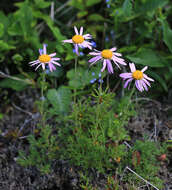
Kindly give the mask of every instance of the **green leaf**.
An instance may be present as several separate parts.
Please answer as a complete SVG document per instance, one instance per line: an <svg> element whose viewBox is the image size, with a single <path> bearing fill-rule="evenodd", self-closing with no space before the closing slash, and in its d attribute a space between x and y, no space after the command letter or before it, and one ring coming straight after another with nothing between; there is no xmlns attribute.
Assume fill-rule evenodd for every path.
<svg viewBox="0 0 172 190"><path fill-rule="evenodd" d="M162 7L168 3L168 1L166 0L145 0L144 3L141 4L140 2L142 1L136 1L135 6L135 12L145 14L145 12L154 11L158 8Z"/></svg>
<svg viewBox="0 0 172 190"><path fill-rule="evenodd" d="M163 40L171 52L172 54L172 31L169 26L166 20L162 20L161 23L162 23L163 31Z"/></svg>
<svg viewBox="0 0 172 190"><path fill-rule="evenodd" d="M132 55L128 55L127 58L131 60L133 62L137 64L146 65L146 66L155 67L162 67L166 66L167 62L158 52L154 51L151 49L140 48L136 53Z"/></svg>
<svg viewBox="0 0 172 190"><path fill-rule="evenodd" d="M86 5L87 7L92 6L102 1L100 0L87 0L86 3Z"/></svg>
<svg viewBox="0 0 172 190"><path fill-rule="evenodd" d="M25 82L24 77L25 76L20 75L16 75L13 77L19 77L17 78L23 79L23 81L21 80L15 80L8 78L6 78L1 81L0 82L0 87L3 88L10 88L17 91L21 91L25 89L29 84Z"/></svg>
<svg viewBox="0 0 172 190"><path fill-rule="evenodd" d="M41 9L49 7L51 4L51 2L46 2L43 0L34 0L36 7Z"/></svg>
<svg viewBox="0 0 172 190"><path fill-rule="evenodd" d="M34 11L33 13L34 17L39 18L44 20L52 32L55 37L58 41L62 41L62 40L66 39L61 33L58 27L55 27L53 22L49 16L45 15L39 11Z"/></svg>
<svg viewBox="0 0 172 190"><path fill-rule="evenodd" d="M83 68L79 67L78 66L77 71L75 75L75 71L76 70L72 69L71 70L67 72L67 77L69 80L69 86L73 88L82 89L87 85L89 85L91 80L95 78L96 79L98 79L99 78L100 68L99 66L95 67L91 67L90 70L86 70ZM94 73L94 75L91 74Z"/></svg>
<svg viewBox="0 0 172 190"><path fill-rule="evenodd" d="M7 43L1 40L0 41L0 51L7 51L13 49L15 49L15 46L10 45Z"/></svg>
<svg viewBox="0 0 172 190"><path fill-rule="evenodd" d="M72 96L71 91L64 86L62 86L58 89L59 90L53 89L48 90L47 97L50 102L52 105L57 114L63 114L67 113L70 109L71 98Z"/></svg>
<svg viewBox="0 0 172 190"><path fill-rule="evenodd" d="M92 14L88 16L88 20L91 21L104 21L104 18L99 14Z"/></svg>
<svg viewBox="0 0 172 190"><path fill-rule="evenodd" d="M4 33L4 26L1 22L0 24L0 37L2 37Z"/></svg>
<svg viewBox="0 0 172 190"><path fill-rule="evenodd" d="M125 0L123 4L122 10L123 8L123 14L124 12L125 16L130 16L132 13L132 4L131 0Z"/></svg>

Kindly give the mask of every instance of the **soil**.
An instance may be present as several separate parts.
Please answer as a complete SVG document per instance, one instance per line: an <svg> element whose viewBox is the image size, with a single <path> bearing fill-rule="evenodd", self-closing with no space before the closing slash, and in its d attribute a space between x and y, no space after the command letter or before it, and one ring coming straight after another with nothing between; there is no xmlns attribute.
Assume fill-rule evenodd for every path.
<svg viewBox="0 0 172 190"><path fill-rule="evenodd" d="M77 168L69 165L67 162L62 160L54 161L51 173L47 175L41 175L39 171L34 167L29 167L25 168L21 166L16 162L18 155L18 151L23 149L27 151L28 145L27 136L32 133L40 119L40 115L37 110L34 102L39 99L39 93L34 89L26 89L25 91L19 92L13 92L13 94L10 98L10 102L6 100L4 94L0 94L0 113L4 113L3 117L0 121L0 190L69 190L79 189L79 176L77 172ZM137 116L132 118L126 128L128 129L129 133L133 140L129 143L131 147L136 139L143 139L145 133L149 138L150 140L155 141L163 142L172 138L172 119L169 115L168 112L170 108L161 104L160 102L146 98L140 99L138 97L137 102L142 101L144 103ZM169 150L166 161L161 161L161 166L160 175L164 182L164 190L172 190L172 159L170 156L172 150ZM96 184L98 188L104 190L103 185L105 182L105 178L95 171L90 172L95 176L94 184Z"/></svg>

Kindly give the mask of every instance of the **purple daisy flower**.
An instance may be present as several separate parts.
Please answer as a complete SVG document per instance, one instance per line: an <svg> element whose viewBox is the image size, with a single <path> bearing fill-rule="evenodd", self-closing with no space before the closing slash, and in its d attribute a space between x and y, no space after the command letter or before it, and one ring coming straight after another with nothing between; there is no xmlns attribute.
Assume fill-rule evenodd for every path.
<svg viewBox="0 0 172 190"><path fill-rule="evenodd" d="M126 81L124 85L124 88L126 88L129 83L132 82L133 78L135 81L135 85L137 89L141 92L145 91L144 90L148 91L148 87L146 86L151 86L149 81L154 81L153 79L149 77L145 74L144 75L144 71L146 71L148 67L146 66L140 71L141 70L136 70L135 65L134 63L129 63L130 68L131 72L132 73L123 73L119 75L119 76L124 79L122 80L126 80Z"/></svg>
<svg viewBox="0 0 172 190"><path fill-rule="evenodd" d="M101 70L102 73L105 69L107 65L108 72L110 73L114 73L112 65L111 60L116 64L119 69L120 69L120 68L119 64L124 65L126 65L125 61L123 60L125 59L120 58L118 58L122 56L122 54L115 52L117 48L115 47L110 49L105 49L102 51L95 50L95 52L90 52L89 54L94 56L96 56L89 60L89 61L91 64L92 65L96 63L97 61L102 60L103 60L103 66Z"/></svg>
<svg viewBox="0 0 172 190"><path fill-rule="evenodd" d="M57 69L56 68L54 65L62 66L56 61L60 60L60 58L52 58L57 55L55 54L57 53L53 53L48 55L46 50L46 46L48 45L44 44L43 45L43 50L41 49L39 49L40 56L39 57L37 60L30 62L29 61L30 66L32 66L37 65L37 66L35 70L37 70L41 65L42 67L42 69L45 70L45 65L48 64L49 69L51 72Z"/></svg>
<svg viewBox="0 0 172 190"><path fill-rule="evenodd" d="M78 48L80 47L81 48L89 48L91 51L92 47L92 43L88 41L85 41L93 38L92 37L90 34L87 34L83 35L83 27L80 28L80 32L78 32L78 28L77 30L76 26L74 26L75 34L72 38L73 39L63 40L64 43L73 43L74 45L75 51L78 56L79 54Z"/></svg>

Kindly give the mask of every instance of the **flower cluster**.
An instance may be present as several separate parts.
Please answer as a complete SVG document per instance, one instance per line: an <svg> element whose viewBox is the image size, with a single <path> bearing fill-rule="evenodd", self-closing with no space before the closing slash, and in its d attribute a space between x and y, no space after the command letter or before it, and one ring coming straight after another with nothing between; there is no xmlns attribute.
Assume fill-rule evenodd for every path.
<svg viewBox="0 0 172 190"><path fill-rule="evenodd" d="M116 52L117 49L118 48L114 47L110 49L104 49L101 51L94 49L94 51L90 52L89 55L95 56L88 61L92 65L96 64L96 62L101 61L102 61L103 65L101 71L102 73L107 67L107 71L111 74L115 73L112 64L113 63L120 69L121 67L119 66L123 65L123 66L127 65L125 61L122 57L121 53ZM148 88L148 85L150 88L150 82L148 81L154 81L153 79L144 74L148 67L146 66L141 70L136 70L135 65L134 63L129 63L129 65L131 72L129 73L123 73L119 75L125 82L124 87L125 88L127 87L129 83L135 80L135 85L137 89L142 93L145 89L147 92ZM96 47L96 43L92 40L92 36L89 34L83 34L83 27L81 27L79 31L74 25L74 28L75 34L71 39L65 40L63 40L63 43L72 43L74 46L73 52L78 56L80 55L84 55L83 52L79 52L79 48L88 48L91 50ZM48 54L47 55L46 44L43 44L43 49L39 49L39 55L38 59L29 63L32 66L38 65L37 66L35 70L37 70L41 65L43 70L48 67L51 72L55 70L57 70L56 69L55 65L60 66L62 66L57 62L61 59L56 57L56 53ZM95 78L90 81L90 83L94 83L97 79ZM100 84L104 81L99 77ZM102 74L100 72L99 76Z"/></svg>

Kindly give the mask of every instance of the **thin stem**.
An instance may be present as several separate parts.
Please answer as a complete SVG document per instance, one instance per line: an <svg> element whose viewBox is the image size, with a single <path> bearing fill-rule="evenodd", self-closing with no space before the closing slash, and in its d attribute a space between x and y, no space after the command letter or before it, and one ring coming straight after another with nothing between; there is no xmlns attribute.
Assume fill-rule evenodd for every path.
<svg viewBox="0 0 172 190"><path fill-rule="evenodd" d="M130 105L132 101L131 102L131 98L135 91L135 87L134 85L129 96L129 100L124 112L124 114L125 114L122 122L122 126L123 126L125 121L127 117L127 113L125 112L127 112Z"/></svg>
<svg viewBox="0 0 172 190"><path fill-rule="evenodd" d="M40 110L42 118L42 126L44 127L45 126L45 122L44 109L44 93L45 79L45 72L44 71L42 75L42 79L41 83L42 81L41 86L41 106Z"/></svg>
<svg viewBox="0 0 172 190"><path fill-rule="evenodd" d="M77 77L76 76L77 72L77 68L78 56L76 54L75 59L75 81ZM77 89L75 87L74 92L74 103L76 103L76 97Z"/></svg>

